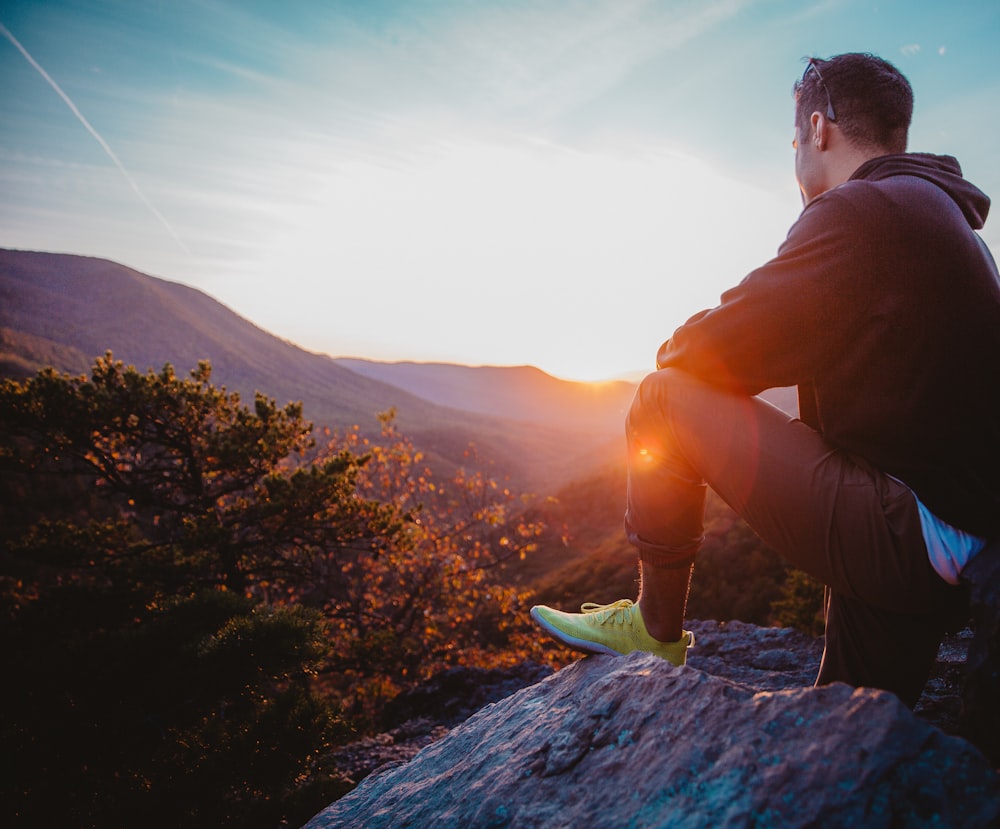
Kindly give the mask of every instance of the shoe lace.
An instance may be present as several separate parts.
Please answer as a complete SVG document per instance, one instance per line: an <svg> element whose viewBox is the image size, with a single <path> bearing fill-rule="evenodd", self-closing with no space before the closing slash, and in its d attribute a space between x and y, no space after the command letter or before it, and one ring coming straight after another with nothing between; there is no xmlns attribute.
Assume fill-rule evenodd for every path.
<svg viewBox="0 0 1000 829"><path fill-rule="evenodd" d="M618 624L631 622L631 615L634 602L628 599L622 599L615 602L603 605L589 602L581 605L581 612L585 614L598 614L597 622L602 625L612 620Z"/></svg>

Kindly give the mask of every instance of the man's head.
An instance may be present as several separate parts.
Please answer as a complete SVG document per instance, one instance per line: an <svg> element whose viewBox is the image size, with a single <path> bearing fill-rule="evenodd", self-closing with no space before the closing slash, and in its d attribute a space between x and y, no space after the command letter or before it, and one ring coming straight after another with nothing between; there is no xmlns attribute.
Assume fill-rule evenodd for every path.
<svg viewBox="0 0 1000 829"><path fill-rule="evenodd" d="M870 54L848 53L825 60L810 58L803 75L794 88L796 107L796 172L807 201L832 186L841 183L865 160L885 154L905 152L913 105L912 89L904 76L890 63Z"/></svg>
<svg viewBox="0 0 1000 829"><path fill-rule="evenodd" d="M909 82L892 64L871 54L849 53L823 60L815 58L809 60L801 80L795 85L796 123L801 132L808 128L812 113L821 112L836 124L851 143L860 148L880 151L884 154L906 152L907 136L913 109L913 93Z"/></svg>

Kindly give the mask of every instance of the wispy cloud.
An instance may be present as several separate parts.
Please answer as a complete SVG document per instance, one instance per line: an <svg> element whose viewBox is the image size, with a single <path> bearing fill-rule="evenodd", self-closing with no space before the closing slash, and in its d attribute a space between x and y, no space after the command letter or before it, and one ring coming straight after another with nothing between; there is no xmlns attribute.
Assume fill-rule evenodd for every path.
<svg viewBox="0 0 1000 829"><path fill-rule="evenodd" d="M529 4L468 6L442 17L409 18L374 30L330 26L342 34L334 49L321 49L304 56L311 65L302 73L325 79L333 95L408 114L419 112L426 118L459 119L467 125L502 124L506 130L527 124L533 131L555 122L614 89L645 61L681 47L737 15L748 6L748 0L661 4L642 0L548 5Z"/></svg>
<svg viewBox="0 0 1000 829"><path fill-rule="evenodd" d="M60 97L79 121L98 143L129 184L131 188L142 202L161 223L178 246L186 253L191 253L168 221L143 192L107 142L90 123L72 100L8 29L0 22L0 32L21 54L27 61L42 77Z"/></svg>

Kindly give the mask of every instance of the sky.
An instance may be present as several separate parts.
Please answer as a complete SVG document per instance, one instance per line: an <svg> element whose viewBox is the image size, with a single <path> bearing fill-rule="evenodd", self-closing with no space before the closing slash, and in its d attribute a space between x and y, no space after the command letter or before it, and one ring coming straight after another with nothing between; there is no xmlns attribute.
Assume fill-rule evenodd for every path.
<svg viewBox="0 0 1000 829"><path fill-rule="evenodd" d="M314 352L376 360L536 366L555 376L575 380L605 380L654 368L656 350L675 328L774 254L803 206L793 175L792 88L806 57L868 50L893 62L911 79L916 99L910 150L956 155L970 181L1000 199L1000 166L994 157L1000 118L1000 0L588 0L501 2L398 0L102 0L66 2L3 0L0 17L0 247L93 255L200 289L259 326ZM1000 214L981 233L996 256L1000 250Z"/></svg>

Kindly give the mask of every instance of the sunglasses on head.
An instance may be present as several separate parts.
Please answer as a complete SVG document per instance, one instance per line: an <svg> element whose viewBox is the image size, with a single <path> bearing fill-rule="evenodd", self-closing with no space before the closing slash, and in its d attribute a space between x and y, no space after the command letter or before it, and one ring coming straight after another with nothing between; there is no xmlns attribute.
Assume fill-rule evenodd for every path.
<svg viewBox="0 0 1000 829"><path fill-rule="evenodd" d="M827 100L827 105L826 116L829 121L836 121L836 118L829 89L821 73L816 58L810 58L800 81L796 86L796 91L801 88L810 72L814 72L826 94Z"/></svg>

